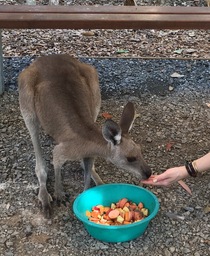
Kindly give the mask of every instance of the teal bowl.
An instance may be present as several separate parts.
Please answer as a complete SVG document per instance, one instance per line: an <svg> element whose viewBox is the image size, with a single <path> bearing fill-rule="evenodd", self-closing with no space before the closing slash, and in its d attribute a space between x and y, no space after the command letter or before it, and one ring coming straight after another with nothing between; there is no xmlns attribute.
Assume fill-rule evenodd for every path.
<svg viewBox="0 0 210 256"><path fill-rule="evenodd" d="M148 190L141 187L129 184L119 183L114 183L112 184L106 184L94 187L87 190L80 194L75 200L73 204L73 209L74 213L78 219L82 222L84 226L90 235L96 239L106 242L111 242L113 243L129 241L135 239L140 236L144 233L150 221L157 215L159 208L159 203L157 197L153 193ZM112 226L99 224L89 221L86 215L87 210L91 211L92 207L98 205L110 206L112 202L113 203L118 201L123 198L126 198L130 201L137 203L141 202L145 205L143 206L149 210L149 216L142 220L131 224L116 226Z"/></svg>

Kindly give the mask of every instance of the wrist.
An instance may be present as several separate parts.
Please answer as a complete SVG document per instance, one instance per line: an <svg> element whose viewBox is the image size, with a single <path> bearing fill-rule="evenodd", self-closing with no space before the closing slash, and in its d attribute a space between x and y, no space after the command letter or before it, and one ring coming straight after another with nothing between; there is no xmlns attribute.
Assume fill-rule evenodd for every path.
<svg viewBox="0 0 210 256"><path fill-rule="evenodd" d="M184 166L180 166L179 169L179 180L184 179L190 176L189 175L189 174L185 166L183 165Z"/></svg>

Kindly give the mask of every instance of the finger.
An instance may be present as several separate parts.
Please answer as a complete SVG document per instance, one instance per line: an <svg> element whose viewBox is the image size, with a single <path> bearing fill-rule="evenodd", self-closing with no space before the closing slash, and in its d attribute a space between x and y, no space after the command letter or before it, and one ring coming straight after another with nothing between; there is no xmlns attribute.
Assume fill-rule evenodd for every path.
<svg viewBox="0 0 210 256"><path fill-rule="evenodd" d="M156 182L157 181L158 175L151 175L148 179L140 181L143 183L154 182Z"/></svg>
<svg viewBox="0 0 210 256"><path fill-rule="evenodd" d="M159 181L158 183L155 179L155 182L154 179L149 179L151 180L147 180L141 181L142 184L149 185L158 185Z"/></svg>
<svg viewBox="0 0 210 256"><path fill-rule="evenodd" d="M141 181L141 183L146 185L161 186L168 186L170 185L168 179L161 180L157 179L157 176L156 178L149 180L148 180Z"/></svg>
<svg viewBox="0 0 210 256"><path fill-rule="evenodd" d="M151 175L148 179L144 180L141 181L148 181L152 180L158 176L156 175Z"/></svg>

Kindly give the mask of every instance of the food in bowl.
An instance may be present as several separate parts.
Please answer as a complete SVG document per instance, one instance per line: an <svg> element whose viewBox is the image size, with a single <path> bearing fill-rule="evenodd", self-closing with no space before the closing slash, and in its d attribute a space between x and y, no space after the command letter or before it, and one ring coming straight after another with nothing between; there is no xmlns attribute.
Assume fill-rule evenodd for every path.
<svg viewBox="0 0 210 256"><path fill-rule="evenodd" d="M126 198L121 198L117 203L113 203L112 202L110 206L97 205L93 207L91 211L87 210L86 212L86 216L87 216L89 220L95 223L105 225L122 225L131 224L142 220L149 215L149 211L146 207L145 209L143 202L139 202L137 205L136 203L131 201Z"/></svg>

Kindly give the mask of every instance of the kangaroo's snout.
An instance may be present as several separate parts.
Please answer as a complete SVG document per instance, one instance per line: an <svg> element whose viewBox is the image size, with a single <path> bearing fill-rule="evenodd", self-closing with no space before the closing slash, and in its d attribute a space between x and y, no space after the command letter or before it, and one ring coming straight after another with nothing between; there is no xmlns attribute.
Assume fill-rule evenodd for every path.
<svg viewBox="0 0 210 256"><path fill-rule="evenodd" d="M151 176L152 172L150 167L147 165L145 165L143 169L142 180L146 180L147 179Z"/></svg>
<svg viewBox="0 0 210 256"><path fill-rule="evenodd" d="M145 174L147 178L147 179L151 176L152 172L150 168L146 171L146 173Z"/></svg>

